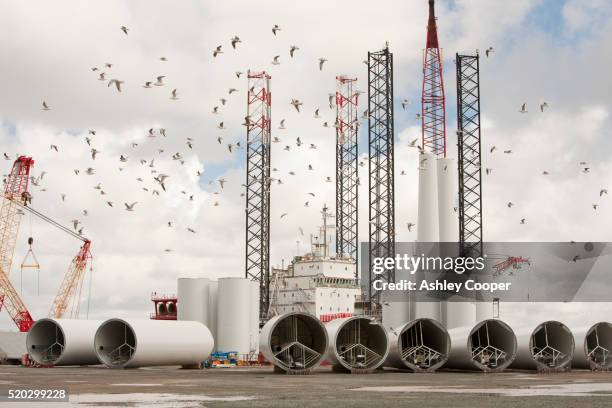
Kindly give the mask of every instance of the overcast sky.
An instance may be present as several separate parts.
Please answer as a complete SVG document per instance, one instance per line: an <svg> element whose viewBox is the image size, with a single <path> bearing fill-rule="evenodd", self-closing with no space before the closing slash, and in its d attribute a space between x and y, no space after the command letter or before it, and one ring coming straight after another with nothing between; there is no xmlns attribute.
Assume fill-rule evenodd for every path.
<svg viewBox="0 0 612 408"><path fill-rule="evenodd" d="M245 150L228 151L227 144L245 143L246 79L235 77L235 71L266 70L272 75L273 135L281 139L272 150L273 177L284 180L272 188L272 262L275 266L308 249L308 235L317 232L321 205L334 206L334 184L324 180L335 173L334 129L321 126L326 121L333 124L335 113L328 106L328 94L335 91L335 75L346 74L358 77L357 89L367 91L366 52L381 49L387 40L394 55L397 229L399 241L414 241L417 233L408 231L405 224L416 221L417 152L407 144L419 135L421 67L427 17L426 1L356 1L262 2L228 1L104 1L2 1L0 17L0 153L30 155L35 159L34 176L45 174L38 187L32 186L33 206L66 226L79 219L85 235L93 241L94 268L89 317L144 317L153 310L149 297L152 291L174 293L179 276L244 276L244 198L240 196L245 178ZM605 0L455 0L436 3L440 41L444 58L449 156L456 156L454 53L495 48L481 63L483 166L492 170L484 180L484 234L487 241L611 241L612 197L599 197L600 188L612 188L610 152L612 33L612 3ZM11 276L35 318L46 316L55 292L80 242L30 216L24 216ZM35 238L34 250L41 264L40 295L36 293L36 272L19 270L28 235ZM360 167L360 238L367 238L367 168ZM168 174L167 191L153 197L152 189L159 189L150 170ZM90 128L97 131L90 144L101 152L93 161L85 139ZM360 133L361 162L367 163L366 127ZM160 74L166 76L163 87L142 88ZM112 78L124 81L121 94L106 84ZM149 128L166 128L166 136L146 137ZM289 103L292 97L304 102L299 115ZM13 327L5 312L0 314L1 327ZM229 43L234 34L243 40L234 51ZM138 202L133 212L125 211L124 203ZM0 173L8 173L12 161L5 160ZM275 23L282 27L276 38L270 30ZM328 59L321 72L317 66L320 56ZM293 59L288 55L291 44L299 47ZM213 59L213 48L223 46L223 53ZM550 107L542 114L538 105L546 100ZM407 110L400 108L403 98L412 101ZM280 119L286 119L286 130L277 130ZM179 100L170 100L170 92L177 88ZM519 114L521 104L526 102L529 113ZM179 151L185 164L170 158ZM90 283L86 280L82 295L85 300ZM320 108L322 119L313 118L315 108ZM84 174L88 167L95 168L95 175ZM100 182L105 195L93 188ZM43 99L52 109L42 111ZM279 54L280 66L270 63ZM105 81L98 80L99 72L105 72ZM228 180L222 190L218 179ZM240 90L228 96L229 87ZM222 120L227 130L216 128ZM295 146L299 136L305 145Z"/></svg>

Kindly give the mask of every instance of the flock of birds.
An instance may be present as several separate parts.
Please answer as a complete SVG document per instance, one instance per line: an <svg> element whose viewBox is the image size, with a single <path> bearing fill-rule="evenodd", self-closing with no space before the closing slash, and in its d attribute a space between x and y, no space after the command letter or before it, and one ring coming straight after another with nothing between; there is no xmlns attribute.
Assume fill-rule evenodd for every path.
<svg viewBox="0 0 612 408"><path fill-rule="evenodd" d="M155 197L167 191L167 186L171 175L156 169L155 158L148 160L140 158L137 162L142 166L147 167L151 177L147 181L142 177L135 178L139 183L143 183L141 189ZM104 63L101 67L95 66L90 69L97 74L97 80L106 83L108 88L114 89L120 93L124 91L125 81L111 75L113 63ZM97 173L93 164L101 153L95 146L96 130L90 129L84 141L89 151L91 162L84 170L74 169L74 175L92 176ZM219 98L220 104L213 106L211 111L212 115L218 115L229 102L229 97L240 92L236 87L228 87L227 95ZM284 144L283 151L296 150L306 145L308 149L316 150L318 146L313 143L305 142L298 136L293 144ZM224 141L224 136L220 135L216 139L219 145L225 144L230 154L245 147L239 139L229 142ZM166 75L157 75L154 80L147 80L142 83L142 88L165 87ZM167 130L163 128L150 128L146 135L148 140L159 136L167 138ZM207 182L212 186L218 186L221 191L215 191L213 195L220 195L229 180L223 177ZM304 103L296 98L292 98L290 104L298 114L304 114ZM131 154L123 153L116 160L119 165L118 170L123 172ZM272 176L269 181L278 184L284 184L278 168L272 167ZM42 172L38 177L31 176L31 184L46 191L41 185L46 172ZM317 192L305 192L304 207L311 207ZM181 165L185 164L185 153L175 152L168 156ZM135 212L139 201L123 202L123 209L128 212ZM233 36L229 42L233 50L237 50L243 42L239 36ZM223 45L218 45L212 51L213 59L221 58L225 51ZM79 234L83 234L82 220L75 218L71 222L73 227ZM301 48L292 44L288 51L289 58L295 58ZM320 56L316 62L318 70L322 71L328 59ZM328 94L328 103L330 110L335 109L335 94ZM416 137L407 147L423 152ZM175 101L179 99L178 89L174 88L169 92L169 99ZM102 196L108 195L99 181L93 188ZM401 107L405 111L411 107L411 101L406 98L401 100ZM186 149L193 149L195 141L188 136L185 141ZM276 38L282 30L278 24L271 28L272 35ZM222 119L216 127L221 134L228 128ZM322 119L320 107L315 107L312 116L316 119ZM281 55L275 55L270 62L273 65L281 65ZM328 128L337 127L336 123L322 120L321 126ZM539 103L539 112L544 113L548 108L548 103L544 101ZM42 111L50 111L53 107L46 101L42 101ZM528 114L527 103L522 103L519 110L521 114ZM279 121L278 130L286 130L286 118ZM105 205L115 209L115 202L104 197ZM590 169L586 162L580 162L583 173L588 173ZM357 120L368 120L369 114L367 108ZM194 201L194 194L184 191L180 191L190 201ZM407 222L406 227L410 233L417 224L413 222ZM60 146L52 143L49 148L59 154ZM358 165L362 167L367 166L367 158L360 158ZM122 25L120 29L127 37L131 29L127 27ZM487 58L494 52L493 46L484 50ZM324 182L329 183L335 182L334 177L325 175ZM243 125L247 127L252 125L251 118L247 116ZM602 188L599 194L600 198L608 194L607 189ZM188 232L195 234L196 230L191 226L185 226ZM490 176L493 172L493 168L485 168L485 174ZM281 143L279 136L273 136L272 143ZM174 227L174 221L168 220L166 224L168 228ZM313 164L307 164L307 171L315 171ZM240 79L244 73L236 70L235 77ZM67 195L60 192L61 202L66 201ZM492 154L497 150L496 146L491 146L488 153ZM165 149L160 148L156 151L160 155L166 154ZM132 142L130 146L134 149L138 148L139 143ZM4 160L12 160L9 154L4 152ZM512 149L505 149L502 154L512 154ZM89 216L89 210L83 209L82 216ZM203 173L197 169L196 177L201 178ZM220 206L219 200L215 199L212 206ZM298 227L300 235L304 236L304 228ZM399 176L407 175L406 170L400 170ZM280 215L281 219L287 217L288 213L284 212ZM520 224L526 224L526 218L520 218ZM296 176L295 171L289 171L288 176ZM594 203L591 207L596 211L599 205ZM167 58L162 56L159 60L167 63ZM516 204L508 202L507 207L511 208ZM416 119L421 119L421 114L416 112ZM549 175L549 171L543 171L543 175ZM166 252L173 251L167 247ZM242 191L241 198L246 194Z"/></svg>

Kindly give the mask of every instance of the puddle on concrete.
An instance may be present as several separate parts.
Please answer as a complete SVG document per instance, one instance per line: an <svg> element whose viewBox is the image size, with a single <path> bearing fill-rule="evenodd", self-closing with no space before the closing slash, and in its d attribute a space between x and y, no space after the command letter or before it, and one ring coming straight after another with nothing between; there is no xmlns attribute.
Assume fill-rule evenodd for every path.
<svg viewBox="0 0 612 408"><path fill-rule="evenodd" d="M151 387L155 387L164 386L164 384L158 383L116 383L114 384L109 384L109 386L132 386Z"/></svg>
<svg viewBox="0 0 612 408"><path fill-rule="evenodd" d="M90 407L103 406L107 407L111 404L125 405L131 407L179 408L193 407L194 403L205 402L227 402L252 400L256 398L245 396L219 397L215 397L203 395L185 395L161 393L132 393L130 394L76 394L70 396L70 405Z"/></svg>
<svg viewBox="0 0 612 408"><path fill-rule="evenodd" d="M609 398L612 394L612 383L575 383L538 385L520 388L472 388L450 387L422 386L399 386L365 387L350 390L357 391L386 392L425 393L477 394L495 394L503 396L516 397L547 396L564 396L587 397L601 396Z"/></svg>

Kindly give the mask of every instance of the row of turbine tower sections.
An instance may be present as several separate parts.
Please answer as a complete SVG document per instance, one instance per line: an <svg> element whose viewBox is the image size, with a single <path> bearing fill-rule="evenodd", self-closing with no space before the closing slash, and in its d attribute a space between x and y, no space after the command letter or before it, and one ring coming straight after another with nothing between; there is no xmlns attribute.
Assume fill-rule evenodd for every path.
<svg viewBox="0 0 612 408"><path fill-rule="evenodd" d="M601 322L572 330L559 321L545 321L533 327L522 327L515 330L501 320L487 319L473 325L448 330L435 320L426 318L415 319L389 331L370 317L356 316L336 319L324 324L312 314L301 312L290 312L270 319L263 327L257 337L259 349L267 361L274 365L276 371L291 373L310 373L326 360L337 372L368 373L381 368L392 368L417 372L432 372L442 368L469 370L485 372L500 372L508 368L536 370L542 372L566 371L573 368L607 371L612 367L612 323ZM127 368L151 366L178 365L188 368L200 367L216 347L212 332L200 321L135 320L115 318L102 321L45 318L38 320L27 334L26 342L31 358L41 365L105 365L111 368ZM241 333L249 335L249 328ZM248 320L259 322L253 316ZM248 295L248 287L242 295Z"/></svg>

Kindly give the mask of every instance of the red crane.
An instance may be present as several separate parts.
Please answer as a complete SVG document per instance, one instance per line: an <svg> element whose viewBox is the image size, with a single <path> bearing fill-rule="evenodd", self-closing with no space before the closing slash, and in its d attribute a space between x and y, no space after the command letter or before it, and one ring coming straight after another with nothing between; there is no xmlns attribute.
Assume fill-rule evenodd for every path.
<svg viewBox="0 0 612 408"><path fill-rule="evenodd" d="M49 317L54 318L62 318L72 302L71 317L78 317L80 302L80 294L82 287L84 275L87 266L92 257L90 250L91 246L91 241L67 227L63 226L54 220L39 212L29 205L24 205L17 203L21 210L26 210L39 218L83 242L77 254L72 260L68 270L65 275L50 309L49 313ZM74 297L78 292L79 296Z"/></svg>
<svg viewBox="0 0 612 408"><path fill-rule="evenodd" d="M437 157L446 157L445 97L442 70L442 62L441 53L439 47L435 14L434 9L434 0L429 0L429 16L427 30L427 36L426 47L424 51L423 64L422 113L421 111L422 129L422 145L423 151L432 153Z"/></svg>
<svg viewBox="0 0 612 408"><path fill-rule="evenodd" d="M21 155L14 163L11 171L6 180L3 203L0 208L0 310L3 305L21 332L27 332L34 322L28 310L10 281L9 275L22 213L20 206L24 206L32 200L28 190L30 169L34 162L32 158Z"/></svg>
<svg viewBox="0 0 612 408"><path fill-rule="evenodd" d="M494 265L493 264L494 271L493 276L497 276L500 275L510 268L515 269L520 269L522 264L530 265L530 260L521 256L508 256L505 260ZM508 275L513 275L512 270Z"/></svg>
<svg viewBox="0 0 612 408"><path fill-rule="evenodd" d="M21 217L26 210L83 242L77 254L72 260L50 309L49 316L55 318L63 317L69 305L73 301L72 316L78 316L80 293L82 287L84 274L88 263L92 258L90 250L91 241L37 211L31 207L31 195L28 190L30 169L34 162L30 157L20 156L14 163L12 170L5 182L5 188L3 200L0 209L0 310L3 305L21 332L27 332L34 322L25 304L13 286L9 278ZM78 290L79 296L74 297Z"/></svg>

